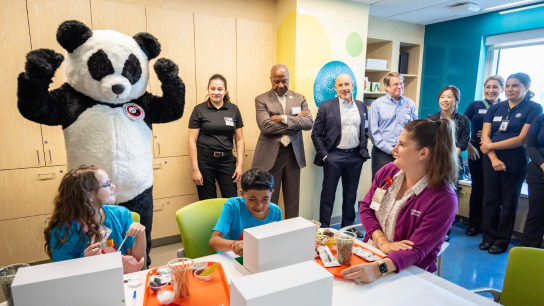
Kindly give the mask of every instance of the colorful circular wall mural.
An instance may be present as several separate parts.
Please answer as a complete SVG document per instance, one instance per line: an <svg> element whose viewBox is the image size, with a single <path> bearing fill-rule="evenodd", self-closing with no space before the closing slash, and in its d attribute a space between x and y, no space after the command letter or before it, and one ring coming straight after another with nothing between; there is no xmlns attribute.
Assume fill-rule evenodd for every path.
<svg viewBox="0 0 544 306"><path fill-rule="evenodd" d="M354 32L347 37L346 42L346 49L349 55L353 57L355 57L359 56L362 52L364 45L363 39L362 38L358 33Z"/></svg>
<svg viewBox="0 0 544 306"><path fill-rule="evenodd" d="M313 90L315 103L318 107L323 102L337 97L336 91L334 87L336 82L336 78L341 74L346 74L350 75L354 83L353 97L356 98L357 94L357 82L353 73L349 66L344 63L340 61L331 61L323 66L319 71L316 77L314 82L314 86Z"/></svg>

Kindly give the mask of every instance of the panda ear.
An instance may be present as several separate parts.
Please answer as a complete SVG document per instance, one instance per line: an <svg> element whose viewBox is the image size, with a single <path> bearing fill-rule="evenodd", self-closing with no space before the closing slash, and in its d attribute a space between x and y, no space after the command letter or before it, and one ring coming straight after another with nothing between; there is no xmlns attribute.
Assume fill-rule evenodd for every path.
<svg viewBox="0 0 544 306"><path fill-rule="evenodd" d="M57 40L62 47L70 53L71 53L77 48L86 42L92 35L91 29L81 22L76 20L71 20L65 21L59 26L57 33Z"/></svg>
<svg viewBox="0 0 544 306"><path fill-rule="evenodd" d="M161 50L161 46L158 40L152 35L146 32L141 32L133 36L134 39L142 50L146 55L149 60L156 58L160 54Z"/></svg>

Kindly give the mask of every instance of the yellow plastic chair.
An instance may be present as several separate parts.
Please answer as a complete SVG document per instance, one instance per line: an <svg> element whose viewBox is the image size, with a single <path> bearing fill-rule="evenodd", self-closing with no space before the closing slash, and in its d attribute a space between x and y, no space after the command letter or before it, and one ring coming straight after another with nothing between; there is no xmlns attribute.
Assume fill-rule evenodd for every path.
<svg viewBox="0 0 544 306"><path fill-rule="evenodd" d="M223 198L200 201L182 208L176 212L176 217L183 245L183 248L177 251L178 258L185 257L194 259L216 253L210 249L208 244L212 234L212 231L216 224L221 213L224 203L229 199Z"/></svg>
<svg viewBox="0 0 544 306"><path fill-rule="evenodd" d="M528 248L520 247L510 249L502 291L490 288L481 288L472 290L472 292L479 293L487 292L492 294L495 302L508 306L515 306L519 305L528 306L539 306L544 305L544 290L542 290L542 284L544 284L544 249Z"/></svg>

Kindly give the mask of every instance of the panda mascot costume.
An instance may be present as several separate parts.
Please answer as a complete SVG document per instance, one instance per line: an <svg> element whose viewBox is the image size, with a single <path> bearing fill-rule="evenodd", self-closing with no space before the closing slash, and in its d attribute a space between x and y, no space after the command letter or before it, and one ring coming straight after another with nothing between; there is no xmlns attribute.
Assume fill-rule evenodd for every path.
<svg viewBox="0 0 544 306"><path fill-rule="evenodd" d="M65 65L66 82L59 88L49 92L48 88L56 71L64 60L64 56L49 49L32 50L26 57L25 71L18 76L18 107L22 116L37 123L53 126L61 125L64 133L69 170L84 164L99 166L107 172L116 187L117 203L140 214L142 223L146 228L147 254L150 250L153 209L153 181L151 135L152 124L171 122L182 118L185 101L185 86L178 74L178 66L170 60L162 58L156 61L154 68L162 87L163 96L159 97L146 92L149 76L149 61L159 55L161 48L157 39L149 33L142 32L131 37L112 30L92 30L79 21L65 21L58 28L57 41L67 51Z"/></svg>

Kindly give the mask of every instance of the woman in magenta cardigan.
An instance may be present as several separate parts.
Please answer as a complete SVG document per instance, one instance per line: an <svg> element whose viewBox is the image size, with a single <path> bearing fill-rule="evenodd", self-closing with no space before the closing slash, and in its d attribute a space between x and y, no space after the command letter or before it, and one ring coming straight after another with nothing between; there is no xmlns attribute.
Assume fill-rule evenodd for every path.
<svg viewBox="0 0 544 306"><path fill-rule="evenodd" d="M458 166L455 137L455 125L449 118L436 121L426 119L412 121L406 125L399 138L399 142L392 151L395 161L385 166L377 173L370 190L360 205L360 219L367 233L364 241L386 253L387 257L381 261L361 264L347 269L342 272L344 278L359 282L370 283L386 273L401 270L411 265L415 265L430 272L436 271L436 259L446 234L452 223L457 209L457 198L453 188L457 180ZM373 196L380 187L386 191L379 205Z"/></svg>

